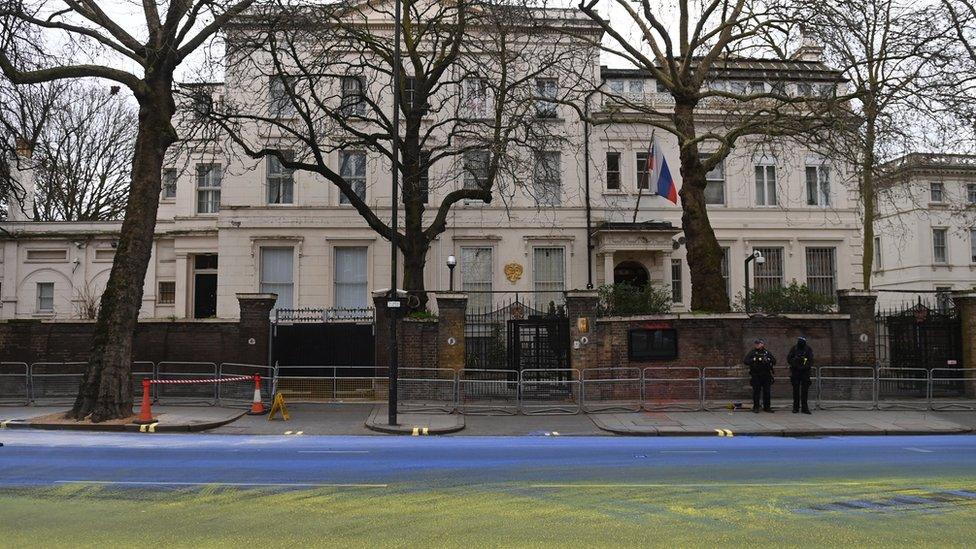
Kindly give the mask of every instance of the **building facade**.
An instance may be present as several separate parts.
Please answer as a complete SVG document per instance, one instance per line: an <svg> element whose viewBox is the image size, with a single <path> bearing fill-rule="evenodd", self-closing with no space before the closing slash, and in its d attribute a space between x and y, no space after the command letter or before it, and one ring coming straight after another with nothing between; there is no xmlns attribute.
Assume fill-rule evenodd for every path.
<svg viewBox="0 0 976 549"><path fill-rule="evenodd" d="M624 95L629 105L644 104L667 110L670 99L645 72L600 67L598 55L589 55L578 71L592 76L592 93L585 94L595 122L586 128L576 110L560 103L540 107L537 117L567 137L564 147L543 159L548 187L557 191L543 200L531 191L534 181L504 187L506 195L487 204L473 200L456 204L428 256L424 282L429 290L446 290L449 285L448 255L458 257L455 287L471 293L472 307L491 307L496 298L488 292L533 292L545 301L562 301L562 291L624 281L659 284L672 292L676 311L687 310L691 291L681 232L681 208L647 192L646 158L652 137L660 143L680 189L676 140L642 123L614 121ZM370 292L390 286L390 244L375 233L332 183L304 172L291 173L271 158L252 160L192 142L173 157L165 170L153 255L146 278L141 316L157 318L237 318L237 292L274 292L281 308L364 308L371 305ZM763 288L798 281L826 294L858 285L861 247L857 210L848 167L794 142L744 141L708 177L709 216L725 255L724 270L729 296L740 294L745 286L744 258L757 249L767 260L750 273L752 287ZM12 216L0 238L0 318L75 318L86 315L107 281L120 223L42 223ZM830 92L843 84L839 74L820 62L816 48L799 52L795 61L734 60L708 85L730 91L783 90L796 96ZM390 164L363 151L328 151L331 168L357 183L356 189L382 219L390 219ZM216 96L256 92L274 96L273 81L229 70L224 84L212 86ZM431 199L465 185L465 171L445 165L429 176L443 183L430 189ZM540 94L559 87L566 75L542 74L534 83ZM701 127L721 123L717 107L702 110Z"/></svg>

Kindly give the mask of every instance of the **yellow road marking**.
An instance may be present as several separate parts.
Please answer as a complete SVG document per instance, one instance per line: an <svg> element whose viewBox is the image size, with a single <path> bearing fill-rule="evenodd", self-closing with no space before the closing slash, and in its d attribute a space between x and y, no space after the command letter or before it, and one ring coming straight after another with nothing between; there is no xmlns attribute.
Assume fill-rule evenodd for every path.
<svg viewBox="0 0 976 549"><path fill-rule="evenodd" d="M718 436L722 437L725 436L724 430L715 428L717 429L713 429L715 430Z"/></svg>
<svg viewBox="0 0 976 549"><path fill-rule="evenodd" d="M556 431L552 431L552 435L556 436L560 436L559 432Z"/></svg>
<svg viewBox="0 0 976 549"><path fill-rule="evenodd" d="M423 427L422 432L423 435L429 435L429 428L427 427Z"/></svg>
<svg viewBox="0 0 976 549"><path fill-rule="evenodd" d="M284 435L290 435L294 432L290 430L284 432Z"/></svg>
<svg viewBox="0 0 976 549"><path fill-rule="evenodd" d="M721 437L733 437L734 435L732 431L728 429L723 429L715 428L714 431L716 431L717 435Z"/></svg>
<svg viewBox="0 0 976 549"><path fill-rule="evenodd" d="M157 422L149 425L148 432L153 433L155 433L156 428L158 424L158 422Z"/></svg>
<svg viewBox="0 0 976 549"><path fill-rule="evenodd" d="M3 420L5 421L0 421L0 429L6 429L7 425L9 422L9 420Z"/></svg>
<svg viewBox="0 0 976 549"><path fill-rule="evenodd" d="M419 428L417 427L413 427L412 432L412 436L418 436L419 434Z"/></svg>

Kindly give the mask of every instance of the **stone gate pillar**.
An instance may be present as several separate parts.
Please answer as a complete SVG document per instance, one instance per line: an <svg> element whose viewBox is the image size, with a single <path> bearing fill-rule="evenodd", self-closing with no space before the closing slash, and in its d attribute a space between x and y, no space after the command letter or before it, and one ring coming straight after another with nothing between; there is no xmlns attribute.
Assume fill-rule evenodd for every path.
<svg viewBox="0 0 976 549"><path fill-rule="evenodd" d="M443 293L435 296L438 312L438 331L437 340L438 368L451 368L457 372L463 369L465 365L465 317L468 297L463 293Z"/></svg>
<svg viewBox="0 0 976 549"><path fill-rule="evenodd" d="M235 360L240 363L272 365L270 356L271 330L271 312L277 300L277 294L257 293L239 293L235 295L238 299L240 311L239 330L240 346L239 356Z"/></svg>
<svg viewBox="0 0 976 549"><path fill-rule="evenodd" d="M599 295L596 290L572 290L566 292L566 310L570 326L570 358L571 367L578 370L607 366L599 364L599 339L596 323Z"/></svg>
<svg viewBox="0 0 976 549"><path fill-rule="evenodd" d="M952 293L952 300L960 318L961 328L961 357L962 367L968 369L966 372L965 393L968 398L976 397L976 377L972 369L976 368L976 291L958 291Z"/></svg>
<svg viewBox="0 0 976 549"><path fill-rule="evenodd" d="M850 315L848 335L851 360L850 366L873 367L877 366L876 341L876 326L875 307L878 293L861 290L841 290L837 292L838 304L838 313Z"/></svg>

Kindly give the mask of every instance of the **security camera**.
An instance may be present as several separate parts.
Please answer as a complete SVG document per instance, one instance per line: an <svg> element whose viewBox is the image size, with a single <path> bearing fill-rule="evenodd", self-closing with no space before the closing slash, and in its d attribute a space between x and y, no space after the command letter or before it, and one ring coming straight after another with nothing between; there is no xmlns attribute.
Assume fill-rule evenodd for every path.
<svg viewBox="0 0 976 549"><path fill-rule="evenodd" d="M113 240L110 245L114 249L118 247L118 242L117 240Z"/></svg>
<svg viewBox="0 0 976 549"><path fill-rule="evenodd" d="M757 256L755 260L756 264L763 264L765 263L765 259L763 256L759 255L760 256Z"/></svg>

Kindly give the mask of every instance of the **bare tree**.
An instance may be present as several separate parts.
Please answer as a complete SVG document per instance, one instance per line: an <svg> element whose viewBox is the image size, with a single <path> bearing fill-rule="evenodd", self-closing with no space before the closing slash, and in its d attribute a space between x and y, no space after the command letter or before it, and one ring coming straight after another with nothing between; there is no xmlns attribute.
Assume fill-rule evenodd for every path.
<svg viewBox="0 0 976 549"><path fill-rule="evenodd" d="M389 24L393 17L391 2L369 1L315 8L299 3L280 2L242 22L228 39L228 68L237 77L207 118L224 132L229 152L274 162L284 170L310 173L332 185L378 235L391 241L394 229L384 216L387 205L367 200L365 163L390 166L394 161L392 136L398 136L401 154L396 164L402 180L403 223L397 242L404 259L404 288L418 297L421 308L427 303L423 276L430 243L446 229L451 207L464 201L514 200L518 192L533 198L540 209L558 204L562 190L558 188L559 152L572 144L561 116L576 119L575 107L595 81L590 58L598 52L580 41L546 27L554 12L496 0L462 0L455 2L404 1L400 108L404 116L398 130L393 125L391 84L395 74L394 42ZM280 186L269 189L268 202L290 201ZM597 31L585 17L559 23L586 27L595 35Z"/></svg>
<svg viewBox="0 0 976 549"><path fill-rule="evenodd" d="M598 0L584 0L579 8L602 27L612 42L605 51L649 73L673 100L673 105L649 105L615 97L614 101L626 107L620 114L610 114L610 121L624 120L657 128L677 136L682 184L679 194L692 288L691 309L722 312L731 310L721 271L722 252L709 220L705 198L706 174L720 164L739 141L750 136L774 137L804 135L832 122L834 111L843 103L834 87L827 93L788 94L784 80L768 89L724 89L709 84L725 75L738 60L759 57L772 61L789 59L783 46L789 38L779 29L785 21L771 3L756 3L743 0L677 0L662 2L651 0L613 0L610 4L621 13L624 24L605 18L597 9ZM699 152L703 143L715 146L715 152L706 157ZM635 27L638 39L631 40L624 28Z"/></svg>
<svg viewBox="0 0 976 549"><path fill-rule="evenodd" d="M858 196L862 213L863 255L862 260L862 285L870 290L874 257L875 223L879 202L891 188L878 184L895 165L888 162L905 153L929 147L940 148L951 122L943 99L956 94L971 76L955 74L949 69L956 61L947 14L939 5L897 0L841 0L830 2L803 0L798 7L796 20L806 34L814 37L824 45L828 62L843 71L856 98L854 107L861 124L839 126L818 145L830 151L831 156L845 161L855 168Z"/></svg>
<svg viewBox="0 0 976 549"><path fill-rule="evenodd" d="M178 138L172 122L176 107L173 95L174 72L187 57L215 35L229 21L248 8L253 0L149 0L141 3L143 20L138 26L106 10L105 3L92 0L10 0L0 4L0 70L15 84L22 85L81 78L105 79L130 90L139 105L137 134L133 156L130 193L124 216L116 257L102 298L90 356L90 362L69 417L97 422L131 415L133 398L130 380L132 341L141 302L144 281L150 257L161 186L161 169L167 149ZM30 55L40 60L34 65L22 62Z"/></svg>

